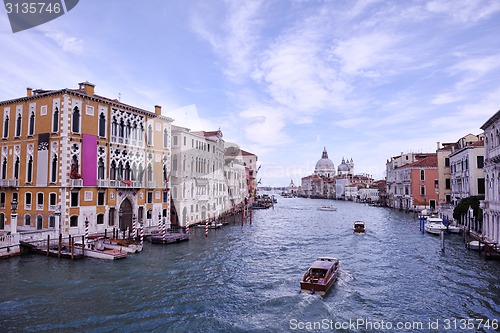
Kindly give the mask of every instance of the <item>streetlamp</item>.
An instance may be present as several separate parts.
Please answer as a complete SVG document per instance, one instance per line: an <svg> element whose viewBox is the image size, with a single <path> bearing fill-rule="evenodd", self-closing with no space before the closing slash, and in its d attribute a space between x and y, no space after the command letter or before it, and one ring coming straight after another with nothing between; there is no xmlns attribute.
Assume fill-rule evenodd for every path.
<svg viewBox="0 0 500 333"><path fill-rule="evenodd" d="M18 208L18 203L16 199L14 198L11 203L11 234L13 234L17 233L17 215L16 211Z"/></svg>
<svg viewBox="0 0 500 333"><path fill-rule="evenodd" d="M119 217L119 228L122 229L123 233L123 239L125 239L125 229L123 227L122 222L123 212L121 208L120 208L118 213Z"/></svg>

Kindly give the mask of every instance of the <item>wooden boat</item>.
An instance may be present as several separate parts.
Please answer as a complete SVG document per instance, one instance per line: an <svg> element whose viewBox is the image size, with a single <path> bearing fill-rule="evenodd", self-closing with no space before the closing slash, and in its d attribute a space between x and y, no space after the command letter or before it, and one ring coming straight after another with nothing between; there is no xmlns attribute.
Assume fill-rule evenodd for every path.
<svg viewBox="0 0 500 333"><path fill-rule="evenodd" d="M111 260L122 259L127 257L127 252L115 249L106 249L104 244L104 240L100 238L89 240L85 245L84 256L98 259ZM78 248L80 254L82 250L82 243L75 243L75 249Z"/></svg>
<svg viewBox="0 0 500 333"><path fill-rule="evenodd" d="M126 240L118 239L104 239L103 241L105 249L110 249L117 250L128 253L137 253L141 251L142 251L143 247L140 243Z"/></svg>
<svg viewBox="0 0 500 333"><path fill-rule="evenodd" d="M316 293L323 295L327 293L337 279L339 267L339 260L335 258L327 257L321 257L316 259L304 275L300 283L301 291L304 292Z"/></svg>
<svg viewBox="0 0 500 333"><path fill-rule="evenodd" d="M354 233L364 233L366 232L365 227L365 223L362 221L355 221L354 226Z"/></svg>
<svg viewBox="0 0 500 333"><path fill-rule="evenodd" d="M317 208L318 210L323 211L335 211L338 209L335 207L330 205L328 206L321 206Z"/></svg>

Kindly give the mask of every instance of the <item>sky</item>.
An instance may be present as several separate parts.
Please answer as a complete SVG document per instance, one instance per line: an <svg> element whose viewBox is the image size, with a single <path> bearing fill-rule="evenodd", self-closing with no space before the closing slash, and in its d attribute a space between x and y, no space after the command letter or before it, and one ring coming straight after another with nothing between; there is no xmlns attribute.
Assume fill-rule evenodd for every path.
<svg viewBox="0 0 500 333"><path fill-rule="evenodd" d="M96 94L152 111L155 105L161 105L163 114L175 118L174 125L209 131L221 129L225 140L257 155L261 185L285 186L311 174L325 147L336 168L344 158L353 159L356 173L370 174L376 179L384 179L386 160L403 152L435 152L438 142L455 142L464 135L481 133L480 127L500 109L500 1L492 0L381 0L315 0L181 1L81 0L76 7L57 19L24 31L12 33L5 8L0 7L0 101L25 96L27 86L36 89L77 88L79 82L88 81L96 85Z"/></svg>

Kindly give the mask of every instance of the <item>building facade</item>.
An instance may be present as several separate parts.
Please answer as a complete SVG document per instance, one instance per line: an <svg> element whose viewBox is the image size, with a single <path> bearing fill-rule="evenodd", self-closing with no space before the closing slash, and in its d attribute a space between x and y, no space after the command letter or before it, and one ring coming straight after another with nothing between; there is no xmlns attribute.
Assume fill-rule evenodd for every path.
<svg viewBox="0 0 500 333"><path fill-rule="evenodd" d="M170 219L170 198L167 174L170 166L170 140L172 119L161 114L161 107L155 106L154 113L94 94L94 85L88 82L82 82L77 89L45 90L28 89L25 97L0 102L0 113L2 124L0 187L0 228L8 232L42 230L69 235L84 234L86 221L90 232L102 232L106 229L132 230L140 221L147 227L156 227L160 218Z"/></svg>
<svg viewBox="0 0 500 333"><path fill-rule="evenodd" d="M486 241L500 245L500 110L480 127L484 132L484 148L485 156L484 165L485 187L485 198L482 205L483 211L483 222L482 235L485 237Z"/></svg>
<svg viewBox="0 0 500 333"><path fill-rule="evenodd" d="M485 192L484 163L484 146L483 135L475 136L470 134L460 139L454 147L453 151L450 155L452 199L454 205L458 204L459 200L472 196L484 196Z"/></svg>

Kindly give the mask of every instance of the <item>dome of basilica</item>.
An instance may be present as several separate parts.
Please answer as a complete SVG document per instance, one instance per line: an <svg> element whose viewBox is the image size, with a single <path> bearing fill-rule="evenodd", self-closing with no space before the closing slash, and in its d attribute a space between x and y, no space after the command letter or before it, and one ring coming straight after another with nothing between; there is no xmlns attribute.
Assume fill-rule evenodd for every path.
<svg viewBox="0 0 500 333"><path fill-rule="evenodd" d="M316 163L315 172L317 175L330 177L334 176L335 172L335 168L333 162L328 158L328 154L326 150L326 148L324 148L324 150L322 154L322 158Z"/></svg>

